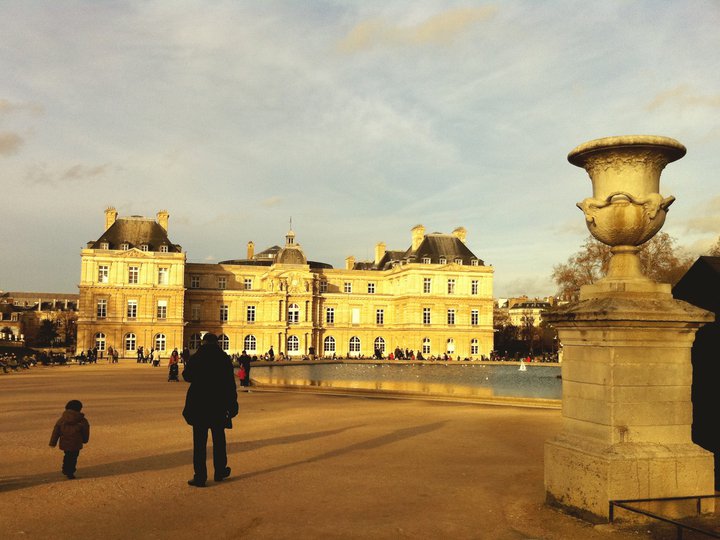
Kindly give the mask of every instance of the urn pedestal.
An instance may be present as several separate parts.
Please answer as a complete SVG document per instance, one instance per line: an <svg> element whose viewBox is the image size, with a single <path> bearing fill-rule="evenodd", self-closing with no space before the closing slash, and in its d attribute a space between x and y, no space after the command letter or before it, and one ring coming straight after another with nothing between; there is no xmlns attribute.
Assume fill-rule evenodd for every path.
<svg viewBox="0 0 720 540"><path fill-rule="evenodd" d="M683 146L669 138L634 136L603 139L582 145L569 154L569 161L587 169L593 181L593 197L577 204L585 213L589 230L600 240L614 247L607 278L581 289L581 301L548 314L549 322L557 329L563 348L562 432L545 444L545 485L547 502L590 521L607 521L610 500L645 499L714 494L713 454L691 442L692 411L691 392L692 377L691 348L697 328L714 319L711 313L672 298L669 285L655 283L642 275L636 249L658 231L674 198L663 198L658 192L660 171L666 164L686 153ZM695 505L664 503L661 511L677 516L694 513ZM706 510L714 507L711 502L703 504Z"/></svg>

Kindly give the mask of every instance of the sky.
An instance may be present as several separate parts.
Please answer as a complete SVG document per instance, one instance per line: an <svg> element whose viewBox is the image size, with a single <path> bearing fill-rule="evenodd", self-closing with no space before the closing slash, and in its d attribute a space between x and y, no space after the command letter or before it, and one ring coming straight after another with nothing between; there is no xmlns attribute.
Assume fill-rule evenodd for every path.
<svg viewBox="0 0 720 540"><path fill-rule="evenodd" d="M114 205L120 217L170 211L169 238L186 250L188 262L213 262L245 256L247 241L254 240L257 251L283 242L290 221L307 258L343 267L346 256L368 261L381 240L390 249L407 249L415 224L444 234L465 226L468 248L493 268L495 297L553 295L552 269L579 249L588 233L577 203L592 194L587 173L567 163L567 152L587 140L623 134L649 134L673 137L689 148L686 157L666 167L659 186L663 196L676 196L663 229L694 255L708 249L720 235L720 2L716 0L565 2L556 0L489 3L433 0L291 1L128 1L0 0L0 201L0 291L78 292L81 248L104 233L104 208Z"/></svg>

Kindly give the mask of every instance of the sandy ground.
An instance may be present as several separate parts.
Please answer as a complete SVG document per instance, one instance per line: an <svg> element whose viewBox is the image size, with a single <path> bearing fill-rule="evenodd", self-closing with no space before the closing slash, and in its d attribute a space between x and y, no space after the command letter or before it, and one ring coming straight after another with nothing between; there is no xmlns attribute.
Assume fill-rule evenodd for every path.
<svg viewBox="0 0 720 540"><path fill-rule="evenodd" d="M239 394L240 414L227 438L231 478L203 489L186 486L192 475L191 431L180 416L187 384L167 382L167 369L134 364L44 367L0 376L0 538L184 539L188 538L327 539L601 539L652 538L648 530L589 525L543 505L543 442L560 430L560 411L455 403L257 391ZM59 473L63 453L47 446L53 425L69 399L80 399L91 425L91 441L80 454L77 480L67 480Z"/></svg>

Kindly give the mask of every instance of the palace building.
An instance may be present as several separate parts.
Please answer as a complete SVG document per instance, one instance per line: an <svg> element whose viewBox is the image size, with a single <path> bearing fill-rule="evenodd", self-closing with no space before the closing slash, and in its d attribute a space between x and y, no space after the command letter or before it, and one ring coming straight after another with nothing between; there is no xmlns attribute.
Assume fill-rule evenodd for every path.
<svg viewBox="0 0 720 540"><path fill-rule="evenodd" d="M307 259L292 230L287 233L283 247L274 246L255 254L254 242L248 242L246 257L213 264L187 262L185 253L168 239L169 212L159 211L155 219L136 216L121 218L113 207L105 211L105 232L81 251L80 301L78 323L78 349L114 347L125 357L134 357L138 347L153 348L166 357L173 348L196 350L205 331L217 334L224 349L231 353L245 350L250 354L263 354L270 349L297 359L306 356L371 357L378 349L385 356L397 347L436 356L447 353L454 358L478 358L489 355L493 342L493 271L466 246L466 230L461 227L449 234L427 233L421 224L411 229L411 244L406 250L388 251L384 243L377 243L373 261L358 261L348 256L344 270Z"/></svg>

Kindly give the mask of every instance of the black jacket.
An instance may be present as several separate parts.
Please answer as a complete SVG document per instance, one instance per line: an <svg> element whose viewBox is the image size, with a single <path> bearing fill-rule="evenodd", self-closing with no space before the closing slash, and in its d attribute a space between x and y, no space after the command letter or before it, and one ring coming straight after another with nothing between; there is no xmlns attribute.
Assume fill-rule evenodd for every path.
<svg viewBox="0 0 720 540"><path fill-rule="evenodd" d="M206 343L189 359L182 374L184 380L191 383L186 396L185 406L182 414L188 424L195 426L212 426L225 425L226 419L236 416L238 412L237 393L232 363L229 357L218 345Z"/></svg>

